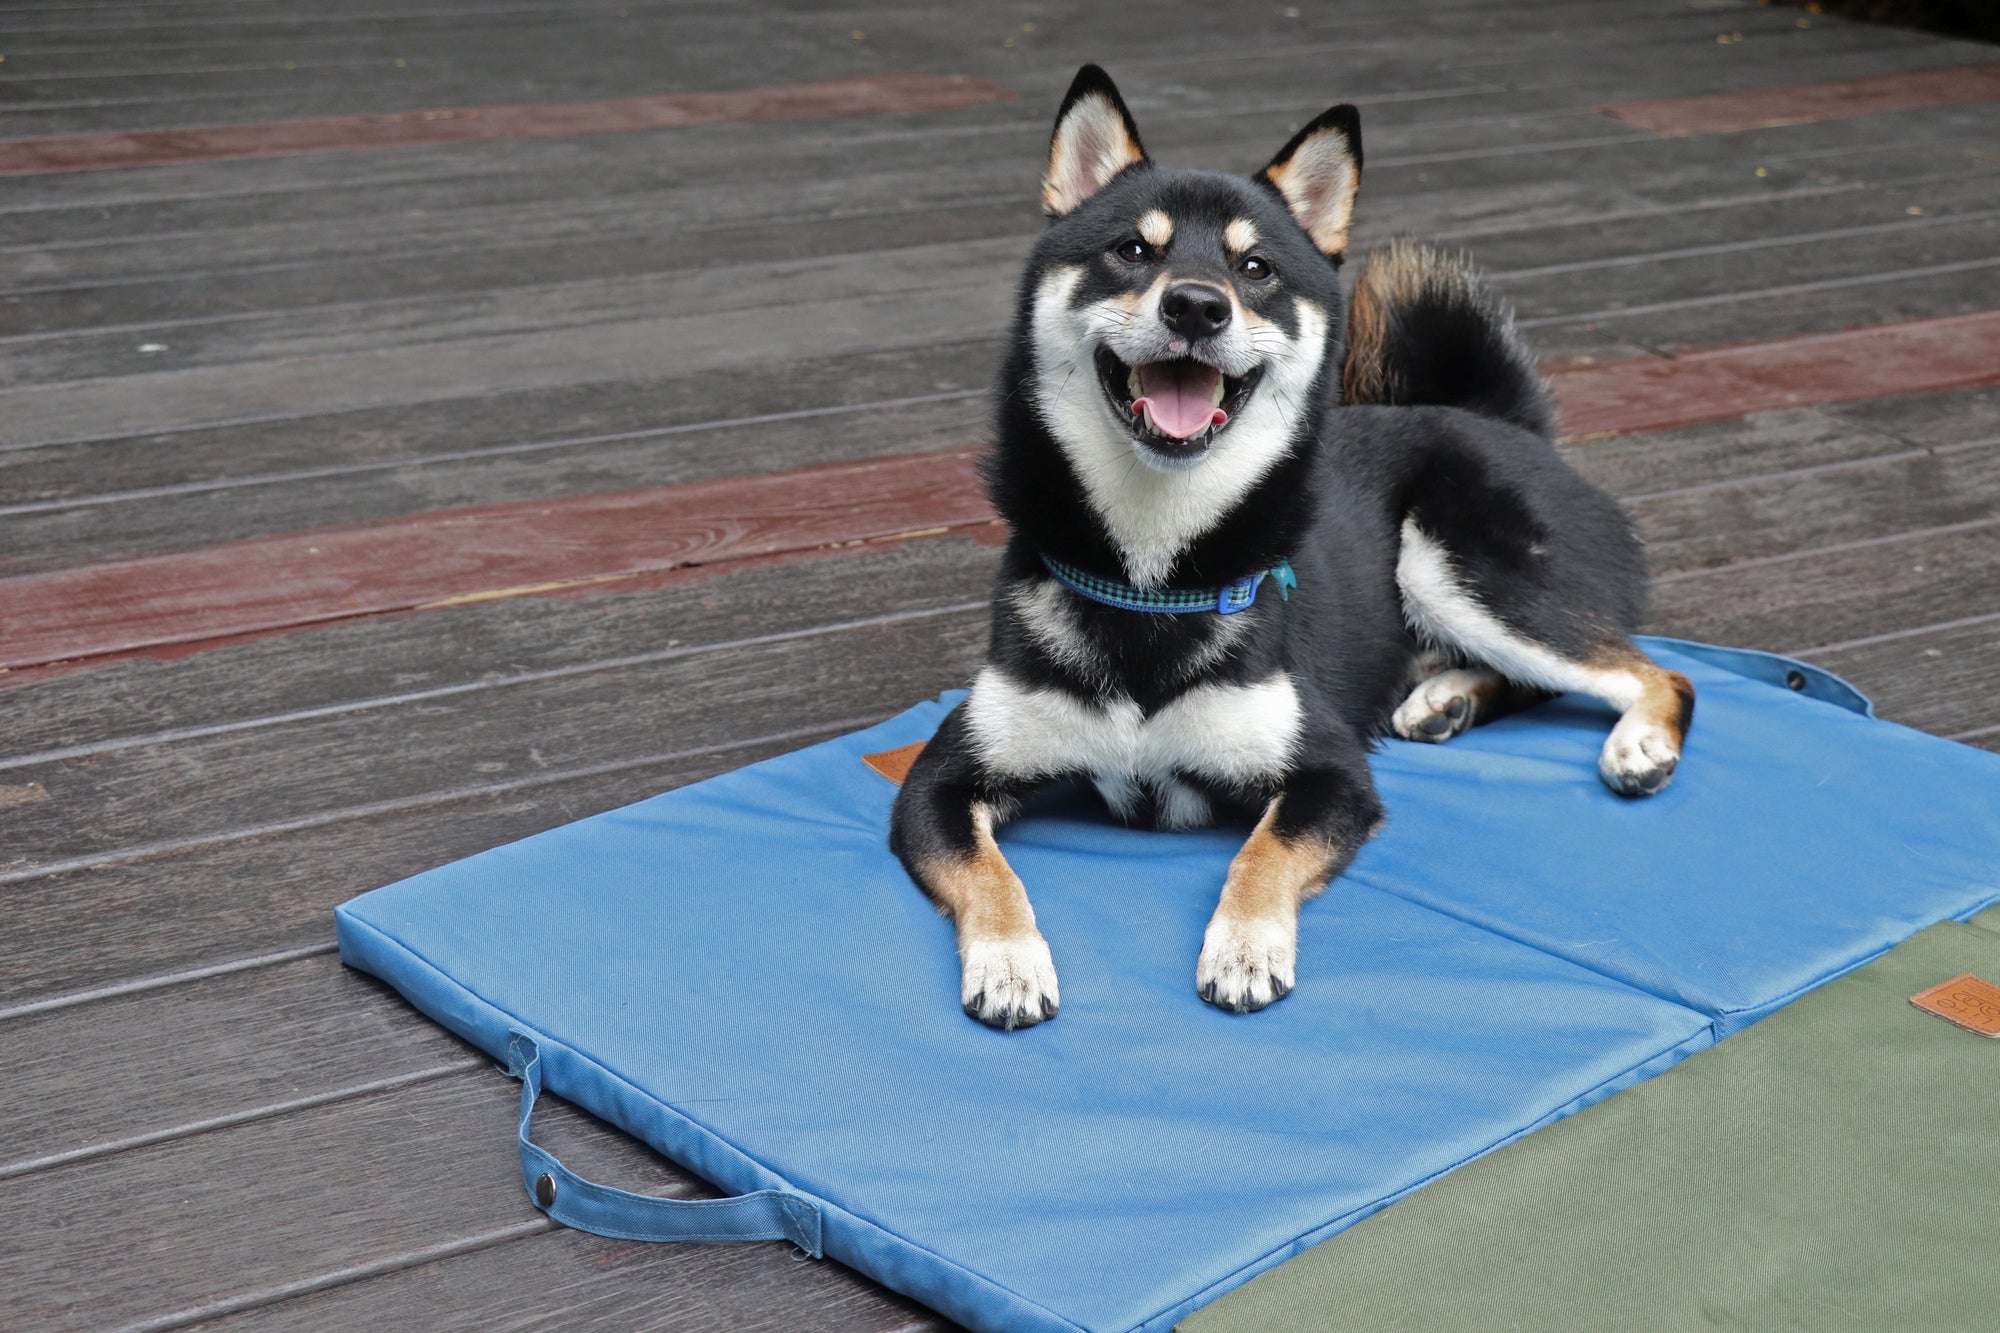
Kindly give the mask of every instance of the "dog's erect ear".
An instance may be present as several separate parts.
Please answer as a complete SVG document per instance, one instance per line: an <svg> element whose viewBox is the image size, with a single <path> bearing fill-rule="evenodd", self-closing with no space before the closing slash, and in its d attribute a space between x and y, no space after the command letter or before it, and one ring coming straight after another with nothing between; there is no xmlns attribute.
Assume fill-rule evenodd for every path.
<svg viewBox="0 0 2000 1333"><path fill-rule="evenodd" d="M1148 161L1131 117L1109 76L1099 66L1086 64L1079 70L1058 112L1042 188L1043 209L1052 218L1060 218L1072 212L1127 167Z"/></svg>
<svg viewBox="0 0 2000 1333"><path fill-rule="evenodd" d="M1337 260L1344 255L1363 163L1358 111L1344 103L1327 110L1307 125L1286 144L1257 178L1278 193L1294 217L1322 252Z"/></svg>

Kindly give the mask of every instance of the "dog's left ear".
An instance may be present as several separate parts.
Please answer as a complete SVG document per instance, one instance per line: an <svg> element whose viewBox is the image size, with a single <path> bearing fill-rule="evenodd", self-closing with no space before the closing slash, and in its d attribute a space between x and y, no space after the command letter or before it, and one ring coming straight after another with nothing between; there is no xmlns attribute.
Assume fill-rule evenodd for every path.
<svg viewBox="0 0 2000 1333"><path fill-rule="evenodd" d="M1344 103L1327 110L1299 131L1256 178L1277 193L1323 254L1337 261L1345 254L1363 160L1358 111Z"/></svg>
<svg viewBox="0 0 2000 1333"><path fill-rule="evenodd" d="M1107 73L1092 63L1080 68L1059 110L1052 138L1042 188L1043 209L1052 220L1067 216L1127 167L1148 161L1130 114Z"/></svg>

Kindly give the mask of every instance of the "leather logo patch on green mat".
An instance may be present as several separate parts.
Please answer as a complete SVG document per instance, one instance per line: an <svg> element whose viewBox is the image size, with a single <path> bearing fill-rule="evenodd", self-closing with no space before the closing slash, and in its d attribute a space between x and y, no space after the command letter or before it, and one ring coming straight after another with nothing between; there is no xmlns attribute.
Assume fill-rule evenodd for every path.
<svg viewBox="0 0 2000 1333"><path fill-rule="evenodd" d="M1921 992L1911 998L1911 1004L1970 1031L1989 1038L2000 1038L2000 987L1968 973Z"/></svg>

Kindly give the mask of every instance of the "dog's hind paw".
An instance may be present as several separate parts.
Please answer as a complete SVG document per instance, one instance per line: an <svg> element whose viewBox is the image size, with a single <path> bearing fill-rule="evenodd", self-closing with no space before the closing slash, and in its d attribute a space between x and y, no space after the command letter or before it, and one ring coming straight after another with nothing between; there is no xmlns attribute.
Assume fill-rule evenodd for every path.
<svg viewBox="0 0 2000 1333"><path fill-rule="evenodd" d="M962 1007L967 1014L992 1027L1008 1030L1028 1027L1055 1016L1060 1006L1056 974L1046 941L1037 933L1022 937L972 940L962 945Z"/></svg>
<svg viewBox="0 0 2000 1333"><path fill-rule="evenodd" d="M1495 681L1490 673L1453 667L1419 682L1392 716L1392 727L1397 735L1406 740L1436 743L1451 739L1469 728L1475 722L1478 699Z"/></svg>
<svg viewBox="0 0 2000 1333"><path fill-rule="evenodd" d="M1655 722L1629 716L1617 724L1601 751L1599 769L1602 779L1611 790L1627 797L1649 796L1665 788L1672 779L1680 758L1679 742L1672 732Z"/></svg>
<svg viewBox="0 0 2000 1333"><path fill-rule="evenodd" d="M1196 988L1202 999L1223 1009L1241 1013L1259 1010L1289 994L1295 983L1296 949L1296 925L1284 920L1246 920L1218 915L1208 925L1197 967Z"/></svg>

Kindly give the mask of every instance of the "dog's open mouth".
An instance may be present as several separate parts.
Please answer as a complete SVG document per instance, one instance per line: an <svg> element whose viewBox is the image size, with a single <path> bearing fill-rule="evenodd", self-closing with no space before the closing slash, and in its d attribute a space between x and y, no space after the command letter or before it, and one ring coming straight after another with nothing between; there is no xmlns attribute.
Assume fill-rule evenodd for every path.
<svg viewBox="0 0 2000 1333"><path fill-rule="evenodd" d="M1262 374L1261 366L1240 377L1227 376L1213 367L1189 357L1130 366L1107 349L1100 349L1095 357L1100 382L1117 415L1127 423L1139 444L1173 462L1191 462L1199 458L1245 403Z"/></svg>

